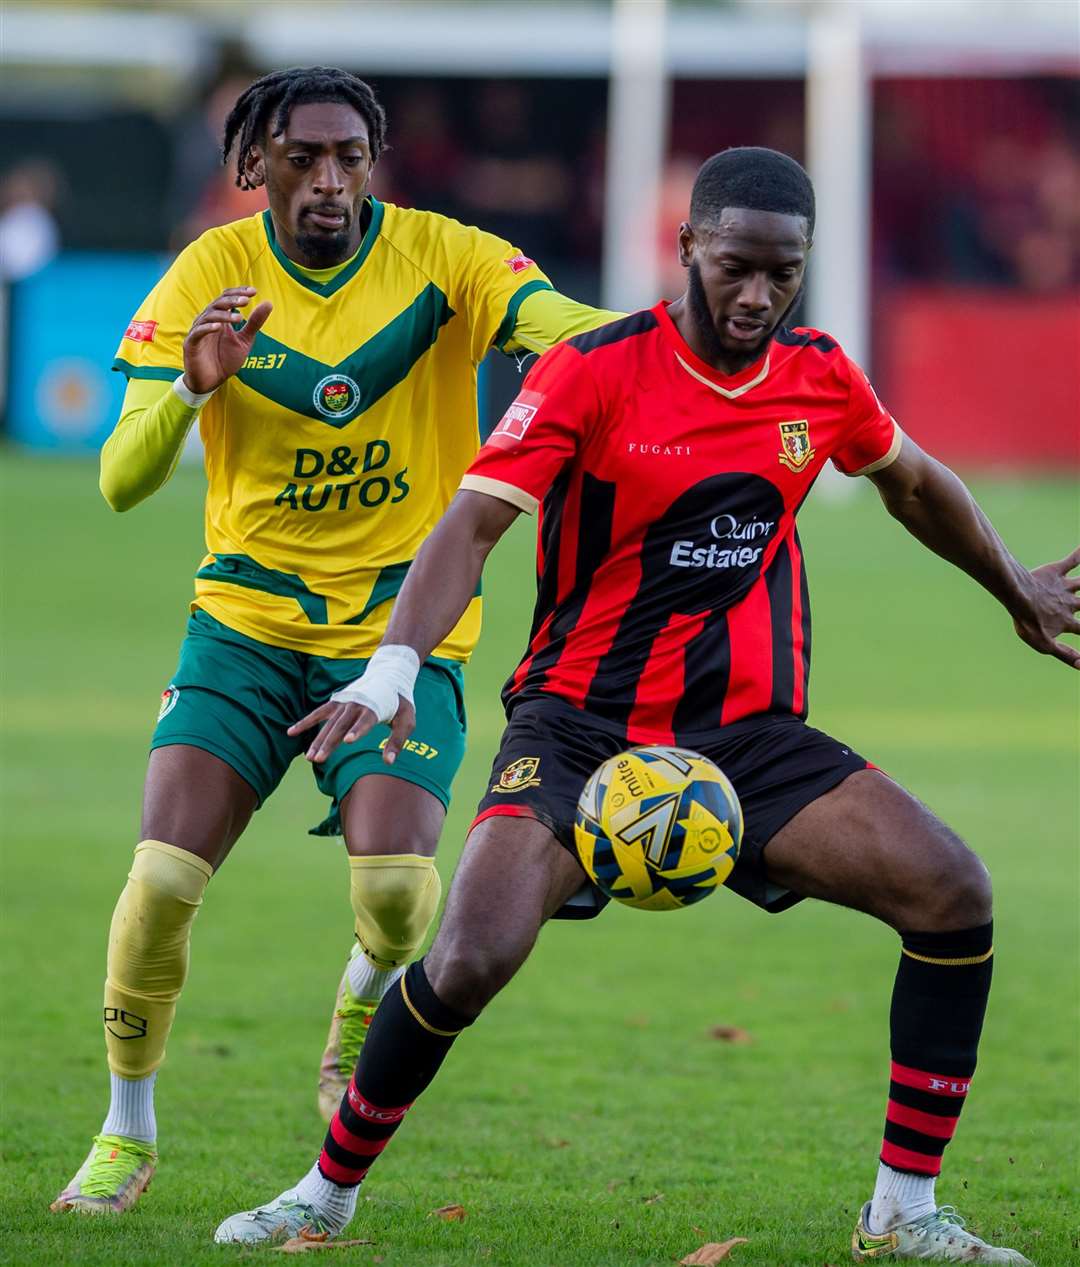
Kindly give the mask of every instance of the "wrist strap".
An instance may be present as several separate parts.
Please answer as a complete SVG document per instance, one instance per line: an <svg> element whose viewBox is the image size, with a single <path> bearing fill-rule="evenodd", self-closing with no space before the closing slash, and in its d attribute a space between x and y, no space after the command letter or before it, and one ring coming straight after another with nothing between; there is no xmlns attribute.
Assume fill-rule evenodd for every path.
<svg viewBox="0 0 1080 1267"><path fill-rule="evenodd" d="M371 710L380 722L390 722L397 712L401 698L413 704L413 689L420 667L420 662L415 649L406 645L381 645L374 653L360 678L332 694L333 702L358 704Z"/></svg>
<svg viewBox="0 0 1080 1267"><path fill-rule="evenodd" d="M199 409L214 395L213 390L203 394L194 393L185 383L183 372L172 382L172 391L190 408Z"/></svg>

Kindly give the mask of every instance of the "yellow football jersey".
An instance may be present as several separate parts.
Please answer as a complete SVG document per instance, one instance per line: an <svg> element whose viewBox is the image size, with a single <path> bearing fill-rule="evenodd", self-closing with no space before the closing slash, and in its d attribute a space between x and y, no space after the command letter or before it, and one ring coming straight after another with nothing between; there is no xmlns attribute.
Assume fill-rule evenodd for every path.
<svg viewBox="0 0 1080 1267"><path fill-rule="evenodd" d="M377 646L411 560L449 502L478 447L476 367L491 347L511 344L518 308L529 295L552 287L537 265L501 239L433 213L400 208L371 199L367 231L357 255L325 283L300 270L279 248L268 211L209 231L182 252L140 307L122 339L114 366L131 378L173 380L183 369L182 343L196 315L226 288L247 284L275 305L242 369L214 393L199 415L208 485L205 514L207 553L196 575L195 604L242 633L280 647L334 657L368 656ZM435 654L466 661L480 632L479 595Z"/></svg>

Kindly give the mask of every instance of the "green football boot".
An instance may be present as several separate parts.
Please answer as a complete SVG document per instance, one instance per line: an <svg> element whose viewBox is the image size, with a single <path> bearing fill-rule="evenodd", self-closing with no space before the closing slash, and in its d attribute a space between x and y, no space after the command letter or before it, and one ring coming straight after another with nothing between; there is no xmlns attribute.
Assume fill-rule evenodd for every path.
<svg viewBox="0 0 1080 1267"><path fill-rule="evenodd" d="M95 1137L89 1154L81 1167L49 1208L54 1212L73 1210L90 1214L119 1214L131 1208L149 1185L156 1168L157 1152L153 1147L140 1141L113 1135L100 1135Z"/></svg>
<svg viewBox="0 0 1080 1267"><path fill-rule="evenodd" d="M870 1206L868 1202L863 1208L852 1239L852 1256L858 1263L875 1259L892 1260L920 1260L932 1262L976 1264L1012 1264L1018 1267L1034 1267L1019 1251L990 1245L966 1229L963 1220L952 1206L943 1206L926 1216L898 1226L883 1234L870 1233L867 1226Z"/></svg>
<svg viewBox="0 0 1080 1267"><path fill-rule="evenodd" d="M318 1087L319 1111L324 1120L329 1122L338 1108L351 1078L370 1024L379 1003L379 999L361 999L354 995L350 986L348 965L340 982L327 1040L320 1067ZM362 952L356 943L350 955L350 960Z"/></svg>

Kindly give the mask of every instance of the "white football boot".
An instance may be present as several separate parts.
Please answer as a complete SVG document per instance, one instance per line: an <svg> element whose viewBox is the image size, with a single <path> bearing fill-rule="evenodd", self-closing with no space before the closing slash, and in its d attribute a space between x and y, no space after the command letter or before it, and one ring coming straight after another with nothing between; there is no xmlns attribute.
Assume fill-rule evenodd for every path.
<svg viewBox="0 0 1080 1267"><path fill-rule="evenodd" d="M900 1225L885 1233L877 1234L869 1232L867 1224L870 1207L869 1201L863 1208L852 1238L852 1255L857 1263L874 1259L911 1260L951 1263L980 1264L1013 1264L1022 1267L1033 1267L1029 1259L1016 1250L993 1246L966 1230L963 1220L952 1206L942 1206L930 1214Z"/></svg>
<svg viewBox="0 0 1080 1267"><path fill-rule="evenodd" d="M309 1203L303 1201L295 1190L287 1190L268 1204L229 1216L216 1229L214 1239L216 1243L262 1243L283 1241L299 1236L303 1228L316 1235L326 1233L330 1241L343 1230L343 1226Z"/></svg>

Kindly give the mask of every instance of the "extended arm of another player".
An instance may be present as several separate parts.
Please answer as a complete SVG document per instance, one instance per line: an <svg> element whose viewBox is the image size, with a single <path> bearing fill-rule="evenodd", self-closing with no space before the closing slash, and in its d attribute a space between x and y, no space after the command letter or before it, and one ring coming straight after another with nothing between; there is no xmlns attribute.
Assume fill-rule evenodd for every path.
<svg viewBox="0 0 1080 1267"><path fill-rule="evenodd" d="M870 475L890 513L929 549L969 574L1001 603L1011 615L1018 635L1036 650L1080 669L1080 650L1058 640L1062 633L1080 633L1080 623L1075 614L1080 608L1080 579L1067 575L1080 564L1080 547L1064 559L1029 571L1013 557L962 481L948 468L930 456L905 436L899 455L889 466Z"/></svg>
<svg viewBox="0 0 1080 1267"><path fill-rule="evenodd" d="M288 729L291 736L323 723L305 756L312 762L323 762L342 741L353 742L381 722L393 720L391 735L383 751L386 763L392 763L415 723L411 689L420 665L454 628L476 591L487 555L517 516L520 508L494 496L472 491L459 491L417 555L395 602L385 635L362 677Z"/></svg>
<svg viewBox="0 0 1080 1267"><path fill-rule="evenodd" d="M169 479L174 471L188 433L199 411L186 403L174 392L172 382L133 378L128 382L119 421L101 451L99 487L110 507L117 512L126 511L151 495Z"/></svg>
<svg viewBox="0 0 1080 1267"><path fill-rule="evenodd" d="M508 351L522 350L541 354L558 342L621 318L626 314L591 307L553 290L543 289L528 295L520 305L512 334L502 349Z"/></svg>

